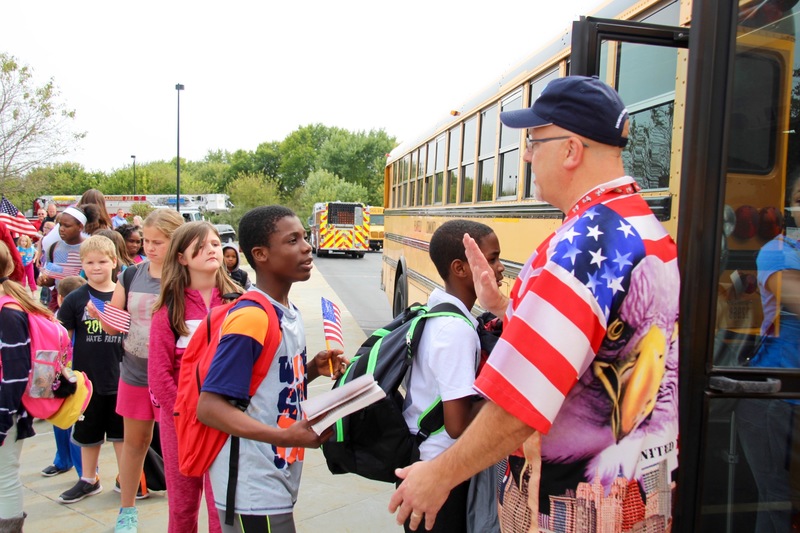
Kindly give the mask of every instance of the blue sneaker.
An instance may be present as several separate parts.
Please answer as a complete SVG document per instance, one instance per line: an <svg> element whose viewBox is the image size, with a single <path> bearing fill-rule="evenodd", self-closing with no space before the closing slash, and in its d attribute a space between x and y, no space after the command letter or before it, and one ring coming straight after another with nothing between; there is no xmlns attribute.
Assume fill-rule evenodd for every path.
<svg viewBox="0 0 800 533"><path fill-rule="evenodd" d="M125 508L121 508L116 523L114 533L138 533L138 510L134 507L129 507Z"/></svg>

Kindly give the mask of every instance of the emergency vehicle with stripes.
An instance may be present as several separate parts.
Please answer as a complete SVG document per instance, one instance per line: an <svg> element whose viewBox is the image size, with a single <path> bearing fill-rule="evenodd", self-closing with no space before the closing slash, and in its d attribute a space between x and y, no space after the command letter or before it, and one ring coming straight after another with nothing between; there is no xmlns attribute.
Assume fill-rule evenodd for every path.
<svg viewBox="0 0 800 533"><path fill-rule="evenodd" d="M341 252L350 257L363 258L369 247L370 217L369 211L364 204L353 202L321 202L315 204L310 222L310 236L312 248L318 257L323 257L332 252Z"/></svg>

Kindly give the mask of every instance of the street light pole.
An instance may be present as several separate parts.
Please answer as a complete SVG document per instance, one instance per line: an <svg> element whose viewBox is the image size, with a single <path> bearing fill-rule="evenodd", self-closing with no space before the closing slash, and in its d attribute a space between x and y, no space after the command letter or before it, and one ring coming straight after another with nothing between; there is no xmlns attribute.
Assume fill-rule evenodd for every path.
<svg viewBox="0 0 800 533"><path fill-rule="evenodd" d="M180 141L180 91L184 90L184 85L180 84L176 84L177 98L177 179L176 202L176 208L179 213L180 211Z"/></svg>
<svg viewBox="0 0 800 533"><path fill-rule="evenodd" d="M133 195L136 195L136 156L134 155L129 156L132 158L133 162Z"/></svg>

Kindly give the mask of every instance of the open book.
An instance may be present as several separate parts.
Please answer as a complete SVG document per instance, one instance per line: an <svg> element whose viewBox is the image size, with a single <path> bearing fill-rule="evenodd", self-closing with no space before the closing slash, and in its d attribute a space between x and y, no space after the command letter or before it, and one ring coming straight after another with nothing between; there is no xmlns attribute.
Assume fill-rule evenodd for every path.
<svg viewBox="0 0 800 533"><path fill-rule="evenodd" d="M378 401L386 396L385 392L379 387L372 374L365 374L342 386L301 402L301 408L309 420L313 420L318 417L323 416L313 424L312 428L318 436L321 433L340 419Z"/></svg>

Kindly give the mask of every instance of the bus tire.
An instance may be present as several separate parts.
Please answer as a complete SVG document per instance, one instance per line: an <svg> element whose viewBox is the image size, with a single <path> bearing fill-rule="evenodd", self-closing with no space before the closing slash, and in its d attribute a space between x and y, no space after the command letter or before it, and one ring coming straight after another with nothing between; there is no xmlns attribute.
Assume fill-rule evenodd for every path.
<svg viewBox="0 0 800 533"><path fill-rule="evenodd" d="M398 316L408 306L407 301L407 278L404 272L397 277L395 284L393 302L393 316Z"/></svg>

